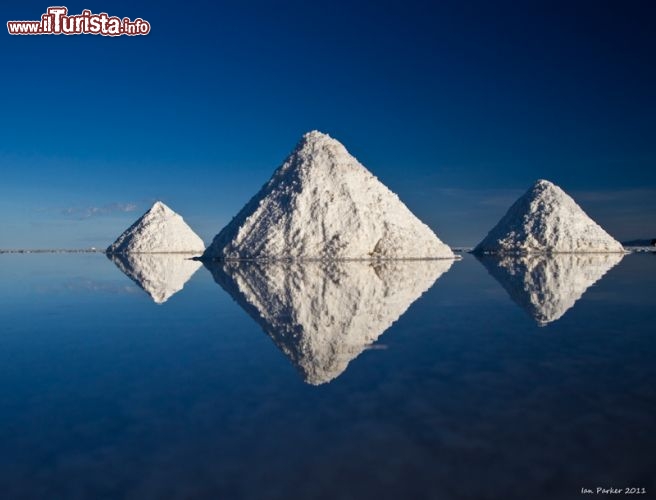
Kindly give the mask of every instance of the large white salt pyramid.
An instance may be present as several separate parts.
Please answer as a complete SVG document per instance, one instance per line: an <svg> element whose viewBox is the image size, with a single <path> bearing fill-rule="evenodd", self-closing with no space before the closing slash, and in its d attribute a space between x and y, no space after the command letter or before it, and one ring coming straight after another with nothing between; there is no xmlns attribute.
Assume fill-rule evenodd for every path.
<svg viewBox="0 0 656 500"><path fill-rule="evenodd" d="M107 255L117 267L149 295L155 303L162 304L182 289L202 264L196 260L191 260L192 255L187 255L176 253L129 253L125 254L118 253Z"/></svg>
<svg viewBox="0 0 656 500"><path fill-rule="evenodd" d="M300 263L284 262L254 262L234 261L205 263L215 279L259 324L297 368L307 383L317 385L329 382L341 374L350 362L379 338L453 263L452 259L444 260L354 262L332 261Z"/></svg>
<svg viewBox="0 0 656 500"><path fill-rule="evenodd" d="M513 204L505 215L474 250L474 253L504 254L509 253L521 254L532 253L601 253L624 252L624 247L596 223L578 206L576 202L559 187L546 180L538 180L530 189Z"/></svg>
<svg viewBox="0 0 656 500"><path fill-rule="evenodd" d="M506 290L512 299L542 326L559 319L582 297L586 290L600 280L606 273L623 259L624 254L620 253L593 254L589 253L585 254L569 253L571 254L507 256L500 258L492 256L482 256L478 258L490 272Z"/></svg>
<svg viewBox="0 0 656 500"><path fill-rule="evenodd" d="M107 253L111 254L118 253L186 253L201 254L205 248L203 241L186 223L181 216L172 210L162 202L158 201L111 245L107 249Z"/></svg>
<svg viewBox="0 0 656 500"><path fill-rule="evenodd" d="M441 242L432 230L413 215L397 196L392 192L352 156L340 142L323 133L314 131L305 134L293 152L265 185L216 237L203 256L204 260L231 259L392 259L453 258L454 254L448 246Z"/></svg>

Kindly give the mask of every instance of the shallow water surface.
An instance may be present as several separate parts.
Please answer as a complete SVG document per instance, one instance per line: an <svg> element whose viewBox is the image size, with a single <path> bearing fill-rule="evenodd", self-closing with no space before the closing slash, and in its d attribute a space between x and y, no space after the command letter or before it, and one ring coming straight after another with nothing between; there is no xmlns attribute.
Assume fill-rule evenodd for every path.
<svg viewBox="0 0 656 500"><path fill-rule="evenodd" d="M656 498L656 338L656 254L634 254L621 258L584 258L488 260L465 255L462 261L285 265L243 264L202 266L182 260L133 259L111 260L100 254L0 254L0 443L0 489L3 498L34 498L407 499L581 499L581 488L635 486L648 490L641 498Z"/></svg>

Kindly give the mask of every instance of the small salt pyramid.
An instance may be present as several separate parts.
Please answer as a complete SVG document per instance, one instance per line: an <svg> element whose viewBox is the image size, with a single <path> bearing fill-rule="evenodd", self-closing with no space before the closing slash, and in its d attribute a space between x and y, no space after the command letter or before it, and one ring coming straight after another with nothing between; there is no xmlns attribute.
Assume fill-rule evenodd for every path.
<svg viewBox="0 0 656 500"><path fill-rule="evenodd" d="M483 240L475 248L473 253L484 254L568 253L624 253L624 247L596 223L578 206L576 202L559 187L546 180L538 180L530 189L513 204L505 215Z"/></svg>
<svg viewBox="0 0 656 500"><path fill-rule="evenodd" d="M182 217L159 200L152 207L131 226L111 245L107 249L107 254L128 253L180 253L201 254L204 250L204 244L200 237L186 224Z"/></svg>
<svg viewBox="0 0 656 500"><path fill-rule="evenodd" d="M337 260L358 259L367 260L392 259L454 258L452 251L383 184L351 155L341 143L325 134L315 131L305 134L293 152L260 190L216 237L203 256L203 260L246 259L285 260Z"/></svg>

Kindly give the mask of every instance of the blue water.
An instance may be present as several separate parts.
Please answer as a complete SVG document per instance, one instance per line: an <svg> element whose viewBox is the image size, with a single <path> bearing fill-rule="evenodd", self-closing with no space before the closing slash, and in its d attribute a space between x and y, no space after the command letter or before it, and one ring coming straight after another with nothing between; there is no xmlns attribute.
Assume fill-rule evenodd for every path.
<svg viewBox="0 0 656 500"><path fill-rule="evenodd" d="M160 305L102 254L7 254L0 256L0 497L23 499L174 499L582 499L581 488L611 487L646 487L644 498L656 498L656 254L630 254L585 291L582 297L558 319L541 326L480 261L465 254L389 328L331 381L310 385L270 332L244 307L242 298L202 266L182 289Z"/></svg>

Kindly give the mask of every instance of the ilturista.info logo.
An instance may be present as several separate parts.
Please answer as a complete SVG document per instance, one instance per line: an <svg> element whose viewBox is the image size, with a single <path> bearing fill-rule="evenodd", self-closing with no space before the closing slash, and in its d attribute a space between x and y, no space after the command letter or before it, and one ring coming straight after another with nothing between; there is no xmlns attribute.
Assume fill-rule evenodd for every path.
<svg viewBox="0 0 656 500"><path fill-rule="evenodd" d="M68 8L61 6L53 6L48 8L39 21L7 21L7 27L10 35L38 35L59 34L74 35L87 34L107 36L117 36L126 35L130 36L147 35L150 31L150 23L140 18L133 20L127 17L121 18L114 16L110 16L106 13L94 14L89 10L84 9L80 15L68 15Z"/></svg>

